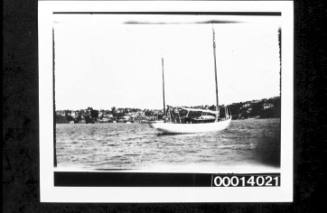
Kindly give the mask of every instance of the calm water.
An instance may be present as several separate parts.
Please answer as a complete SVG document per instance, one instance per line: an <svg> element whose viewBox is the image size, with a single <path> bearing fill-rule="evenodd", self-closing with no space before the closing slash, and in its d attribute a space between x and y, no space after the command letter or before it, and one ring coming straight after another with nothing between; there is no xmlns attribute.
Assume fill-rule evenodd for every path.
<svg viewBox="0 0 327 213"><path fill-rule="evenodd" d="M57 155L58 167L75 167L89 169L140 169L150 167L157 165L184 165L188 164L199 165L206 163L214 165L220 165L257 164L279 167L280 145L279 133L280 123L280 119L247 119L245 120L233 120L229 128L221 132L215 133L180 135L160 135L156 130L151 128L146 124L140 124L136 123L128 124L121 123L89 124L56 124Z"/></svg>

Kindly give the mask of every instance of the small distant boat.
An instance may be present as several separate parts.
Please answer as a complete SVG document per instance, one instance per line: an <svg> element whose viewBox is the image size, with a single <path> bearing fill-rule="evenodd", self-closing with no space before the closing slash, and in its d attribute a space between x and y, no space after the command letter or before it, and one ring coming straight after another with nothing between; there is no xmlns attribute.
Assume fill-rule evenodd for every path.
<svg viewBox="0 0 327 213"><path fill-rule="evenodd" d="M157 120L156 121L152 121L148 122L151 124L156 123L164 123L164 120Z"/></svg>
<svg viewBox="0 0 327 213"><path fill-rule="evenodd" d="M169 121L161 122L151 122L150 125L153 128L165 133L181 134L188 133L192 133L211 132L220 131L226 129L230 124L232 118L226 106L225 108L225 117L220 119L220 113L218 99L218 87L217 76L215 44L215 33L213 28L213 41L214 63L215 78L216 90L216 111L199 109L187 108L181 108L187 111L186 115L182 120L178 113L179 119L172 119L171 115L173 111L170 113L170 117ZM163 109L165 115L166 113L165 94L164 71L164 61L162 57L162 76L163 98ZM188 116L191 111L196 111L201 113L201 116L195 118L191 118Z"/></svg>

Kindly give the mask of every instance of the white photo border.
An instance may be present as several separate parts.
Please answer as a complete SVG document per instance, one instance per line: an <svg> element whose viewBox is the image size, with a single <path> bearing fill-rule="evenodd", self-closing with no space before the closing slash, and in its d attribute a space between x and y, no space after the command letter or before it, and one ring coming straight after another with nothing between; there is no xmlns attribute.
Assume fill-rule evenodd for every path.
<svg viewBox="0 0 327 213"><path fill-rule="evenodd" d="M293 196L293 87L293 1L153 1L38 1L39 55L39 132L40 170L40 202L65 202L110 203L158 203L166 202L170 203L183 202L293 202ZM54 186L54 144L53 82L52 25L54 12L81 12L98 11L173 11L236 12L240 11L249 12L255 11L262 12L281 12L282 45L281 102L281 162L280 173L281 185L277 187L58 187Z"/></svg>

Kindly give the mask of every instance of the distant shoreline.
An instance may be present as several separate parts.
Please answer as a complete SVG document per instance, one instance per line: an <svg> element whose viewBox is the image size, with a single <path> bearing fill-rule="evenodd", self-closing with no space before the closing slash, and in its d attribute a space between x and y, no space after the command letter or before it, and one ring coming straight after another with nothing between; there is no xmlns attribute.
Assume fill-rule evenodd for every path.
<svg viewBox="0 0 327 213"><path fill-rule="evenodd" d="M57 110L55 113L55 119L56 123L126 123L131 123L135 122L140 123L147 123L153 121L162 120L164 115L163 110L146 109L130 108L117 108L113 107L109 110L99 109L101 110L94 109L91 107L87 107L89 108L78 110ZM220 110L222 116L224 113L225 107L228 107L229 112L232 116L233 120L243 120L249 118L255 118L259 119L268 118L280 118L281 106L280 97L273 97L273 98L234 103L227 106L221 105ZM200 106L186 106L189 108L195 108L202 109L215 110L215 105L202 105Z"/></svg>

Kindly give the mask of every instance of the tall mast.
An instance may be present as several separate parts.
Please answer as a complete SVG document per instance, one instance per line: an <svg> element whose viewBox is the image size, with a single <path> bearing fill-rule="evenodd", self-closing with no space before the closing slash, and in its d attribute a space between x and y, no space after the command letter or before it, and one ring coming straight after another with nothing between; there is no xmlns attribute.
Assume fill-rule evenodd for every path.
<svg viewBox="0 0 327 213"><path fill-rule="evenodd" d="M52 66L53 84L53 107L54 119L56 119L56 115L55 92L55 35L54 28L52 28ZM53 126L54 136L54 155L54 167L57 167L57 163L56 142L56 127L55 122Z"/></svg>
<svg viewBox="0 0 327 213"><path fill-rule="evenodd" d="M218 119L219 115L219 105L218 90L217 72L216 57L216 51L215 34L214 28L212 28L213 34L213 47L214 63L215 78L216 94L216 111L218 111L218 116L215 118Z"/></svg>
<svg viewBox="0 0 327 213"><path fill-rule="evenodd" d="M162 72L162 83L163 99L163 112L164 116L166 114L165 105L165 84L164 69L164 60L165 59L161 58Z"/></svg>

